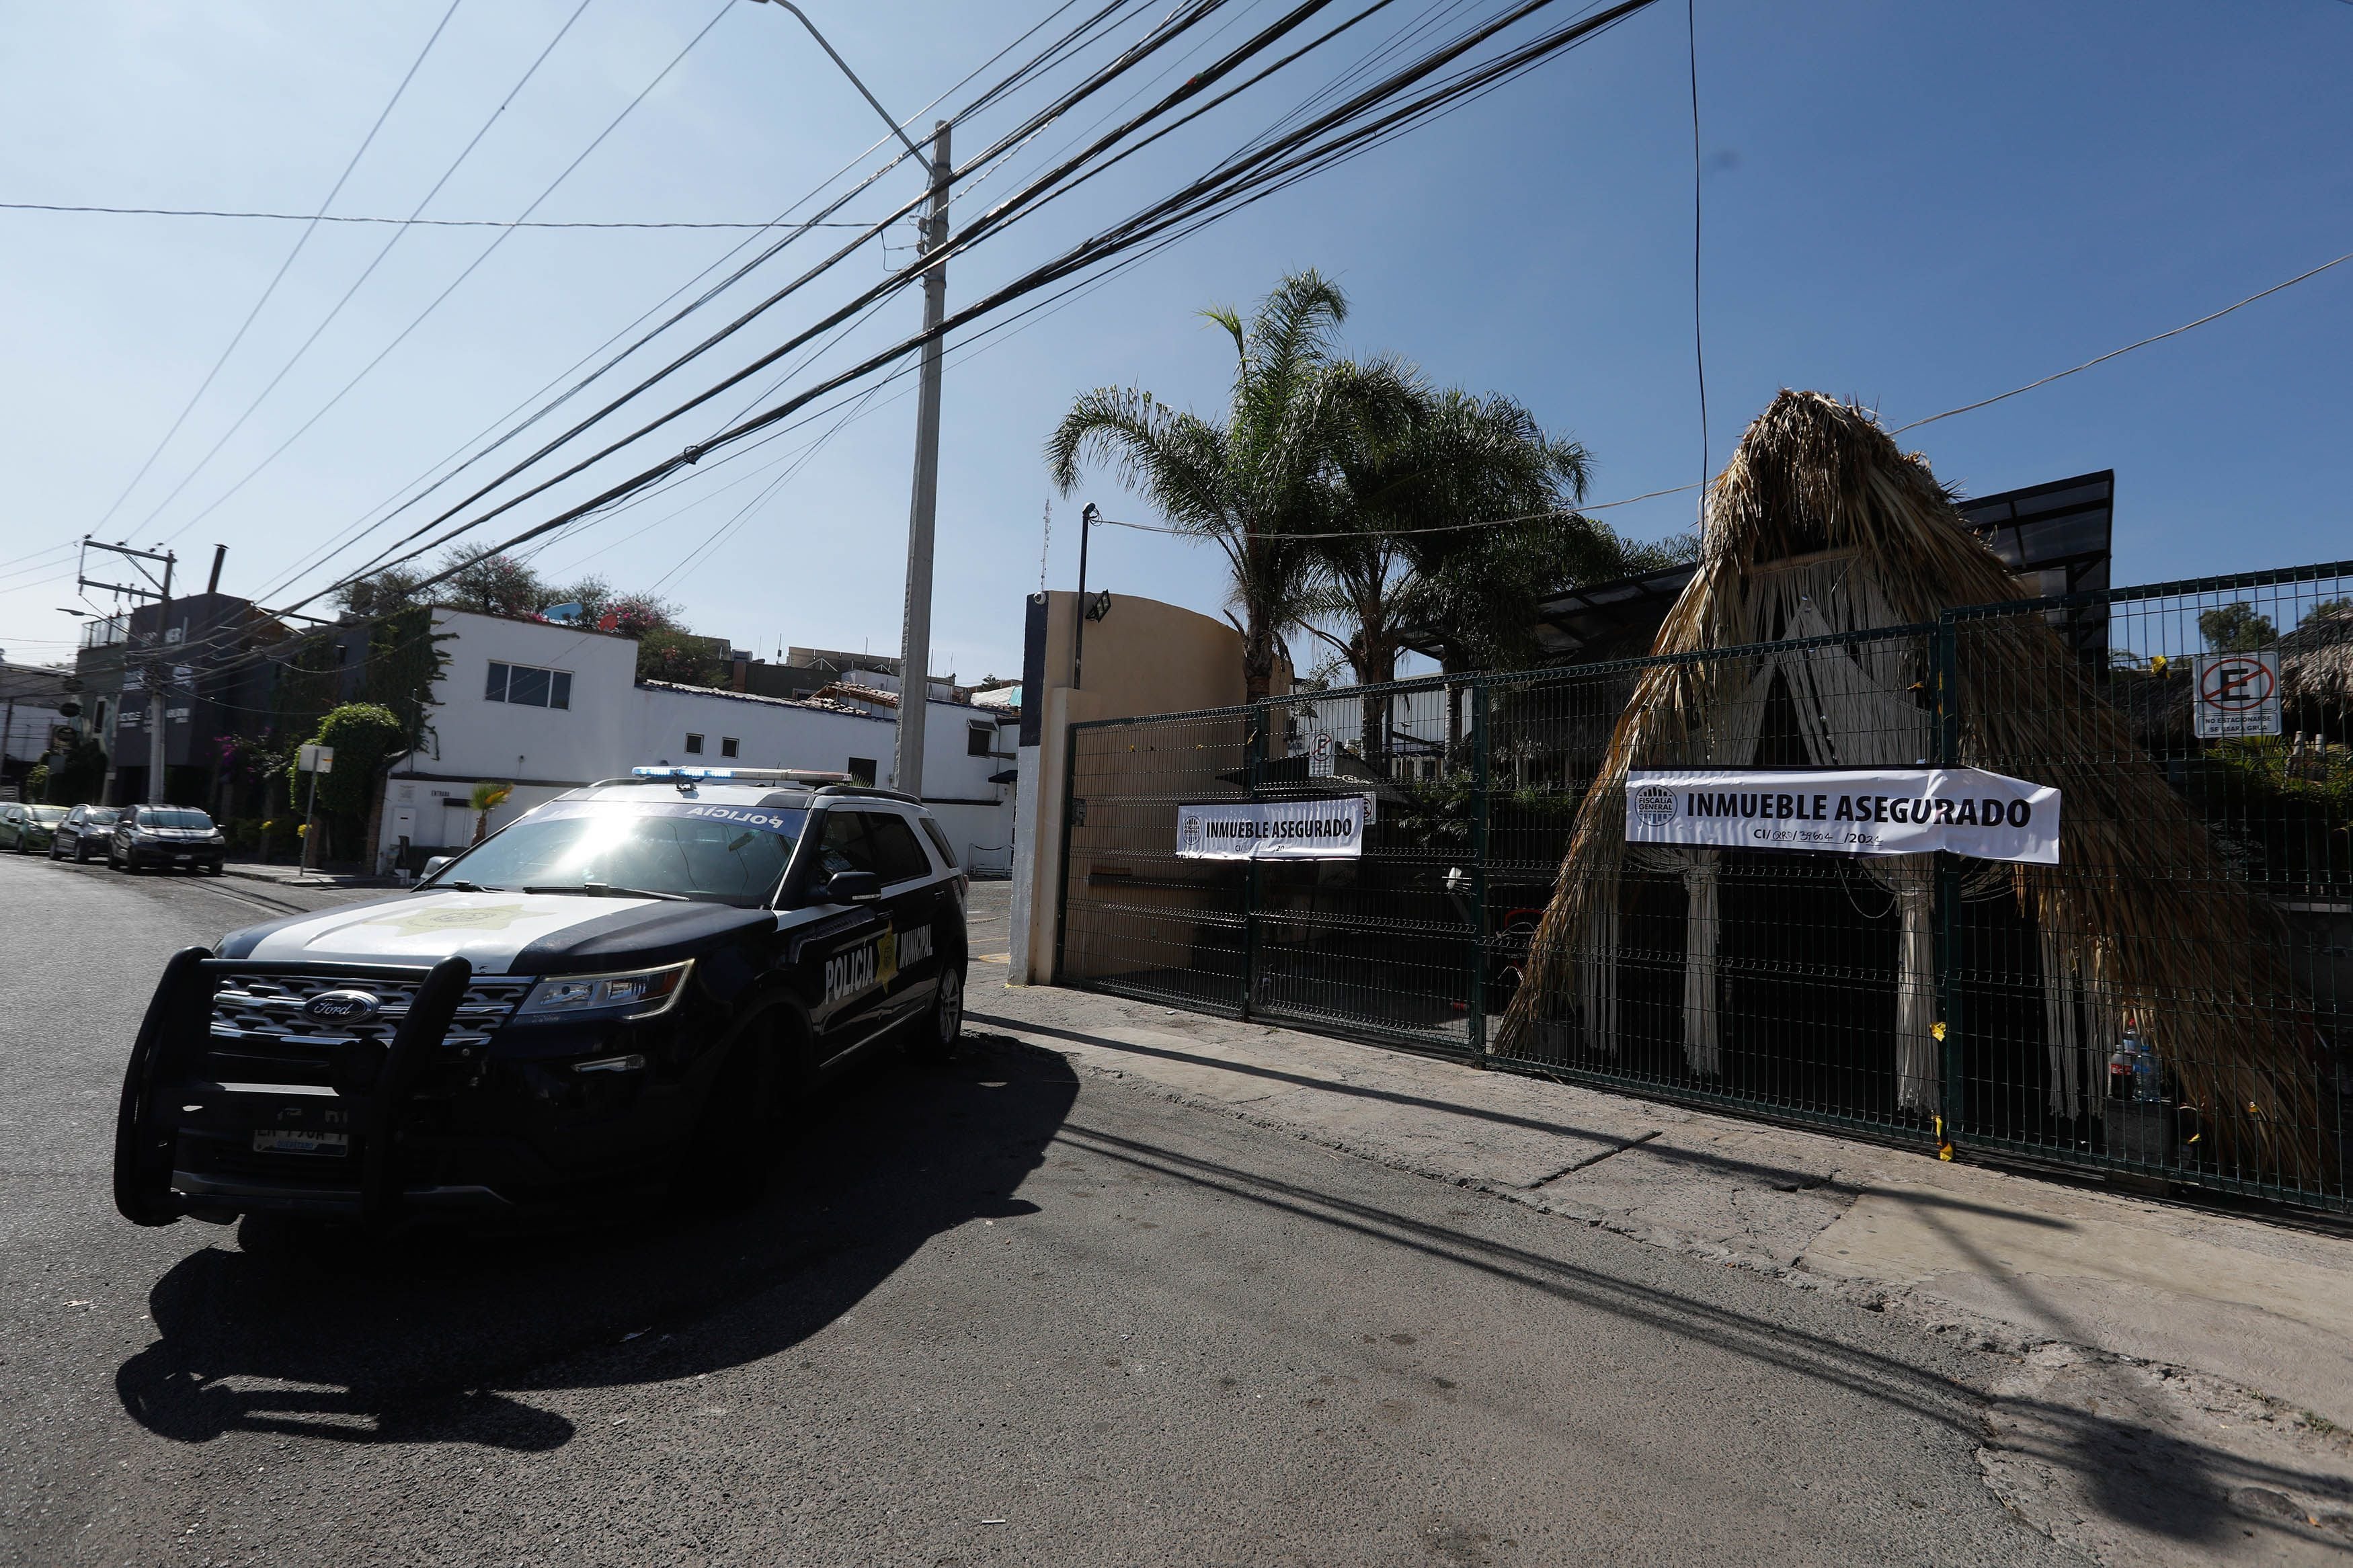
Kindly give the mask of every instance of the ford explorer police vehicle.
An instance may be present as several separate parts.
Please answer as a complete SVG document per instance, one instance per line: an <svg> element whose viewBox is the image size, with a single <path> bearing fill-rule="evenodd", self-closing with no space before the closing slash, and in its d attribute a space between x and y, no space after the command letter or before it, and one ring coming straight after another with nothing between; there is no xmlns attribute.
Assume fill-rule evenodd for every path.
<svg viewBox="0 0 2353 1568"><path fill-rule="evenodd" d="M148 1009L125 1073L113 1175L118 1209L142 1226L263 1213L385 1221L514 1214L684 1188L718 1204L756 1194L784 1118L828 1059L898 1031L920 1052L947 1053L963 1024L966 882L941 830L915 799L826 773L657 767L576 790L542 805L430 873L415 892L258 925L173 956Z"/></svg>

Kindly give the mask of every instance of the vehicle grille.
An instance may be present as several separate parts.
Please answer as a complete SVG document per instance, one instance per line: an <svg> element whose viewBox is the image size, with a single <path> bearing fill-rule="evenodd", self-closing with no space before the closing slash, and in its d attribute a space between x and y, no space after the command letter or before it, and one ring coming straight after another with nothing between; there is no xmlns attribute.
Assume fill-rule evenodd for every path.
<svg viewBox="0 0 2353 1568"><path fill-rule="evenodd" d="M399 981L302 973L247 972L224 978L213 999L208 1058L212 1077L218 1082L327 1087L338 1058L352 1047L368 1042L388 1047L423 979ZM442 1042L447 1050L477 1060L497 1029L507 1022L533 984L532 977L484 976L471 981ZM341 989L362 990L380 999L379 1012L366 1020L322 1023L303 1015L303 1005L322 993Z"/></svg>

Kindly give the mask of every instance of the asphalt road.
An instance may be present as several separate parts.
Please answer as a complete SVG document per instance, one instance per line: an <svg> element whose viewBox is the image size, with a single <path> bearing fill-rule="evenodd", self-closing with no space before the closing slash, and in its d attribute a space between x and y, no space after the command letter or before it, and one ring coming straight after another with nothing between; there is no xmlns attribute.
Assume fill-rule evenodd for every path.
<svg viewBox="0 0 2353 1568"><path fill-rule="evenodd" d="M142 878L0 857L0 1561L27 1563L2041 1563L2076 1560L2003 1511L1978 1478L1980 1416L1963 1355L1868 1312L1345 1156L1074 1070L1060 1057L976 1034L950 1067L924 1070L887 1056L846 1077L761 1209L727 1221L638 1219L561 1235L247 1252L237 1231L189 1223L142 1232L112 1214L106 1174L120 1064L162 959L297 899L334 902L353 894Z"/></svg>

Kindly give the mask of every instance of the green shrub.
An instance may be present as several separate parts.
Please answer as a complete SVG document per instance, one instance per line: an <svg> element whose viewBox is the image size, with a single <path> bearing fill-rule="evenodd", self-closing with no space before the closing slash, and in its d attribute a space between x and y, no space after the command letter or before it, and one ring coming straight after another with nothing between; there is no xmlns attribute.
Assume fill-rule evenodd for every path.
<svg viewBox="0 0 2353 1568"><path fill-rule="evenodd" d="M389 708L371 703L347 703L330 711L322 721L312 741L335 750L332 769L318 780L318 801L322 811L353 816L365 815L385 758L405 745L406 732L400 720Z"/></svg>

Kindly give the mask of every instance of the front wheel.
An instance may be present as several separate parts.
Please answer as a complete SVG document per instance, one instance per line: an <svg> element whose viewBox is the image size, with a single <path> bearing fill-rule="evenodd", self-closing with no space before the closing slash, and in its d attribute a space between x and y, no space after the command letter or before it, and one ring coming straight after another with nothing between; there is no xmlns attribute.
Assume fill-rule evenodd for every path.
<svg viewBox="0 0 2353 1568"><path fill-rule="evenodd" d="M913 1053L923 1060L943 1061L953 1055L963 1029L965 1000L965 973L960 961L943 967L931 1007L921 1021L920 1034L910 1043Z"/></svg>

